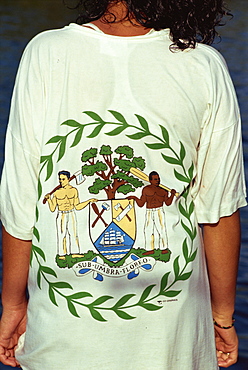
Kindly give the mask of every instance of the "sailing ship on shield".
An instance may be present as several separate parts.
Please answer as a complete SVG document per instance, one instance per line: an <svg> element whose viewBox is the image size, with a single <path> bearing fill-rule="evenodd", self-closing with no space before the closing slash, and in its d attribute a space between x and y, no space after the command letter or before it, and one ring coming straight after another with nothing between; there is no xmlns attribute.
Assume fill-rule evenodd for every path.
<svg viewBox="0 0 248 370"><path fill-rule="evenodd" d="M109 200L99 201L90 205L89 220L89 231L91 240L94 246L104 259L114 264L125 258L132 248L134 244L136 236L136 223L134 201L126 199L115 199L113 200Z"/></svg>

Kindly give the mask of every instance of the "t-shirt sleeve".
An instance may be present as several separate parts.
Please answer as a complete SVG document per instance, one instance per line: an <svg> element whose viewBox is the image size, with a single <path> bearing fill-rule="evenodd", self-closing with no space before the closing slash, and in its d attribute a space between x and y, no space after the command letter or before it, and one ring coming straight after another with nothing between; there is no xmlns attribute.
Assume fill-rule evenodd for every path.
<svg viewBox="0 0 248 370"><path fill-rule="evenodd" d="M241 207L246 205L246 198L245 181L243 164L242 141L240 115L235 91L226 65L222 57L215 51L209 49L211 56L210 68L209 99L206 117L198 149L197 163L196 170L197 175L193 186L192 193L194 199L196 212L199 223L216 223L222 217L228 216L232 214Z"/></svg>
<svg viewBox="0 0 248 370"><path fill-rule="evenodd" d="M18 71L12 98L10 114L6 137L5 150L5 161L2 175L0 193L0 204L1 220L3 225L8 233L17 238L25 240L31 240L33 228L35 221L35 213L37 197L37 187L40 157L40 144L38 138L41 134L42 130L42 119L44 112L44 92L39 61L31 42L24 52Z"/></svg>

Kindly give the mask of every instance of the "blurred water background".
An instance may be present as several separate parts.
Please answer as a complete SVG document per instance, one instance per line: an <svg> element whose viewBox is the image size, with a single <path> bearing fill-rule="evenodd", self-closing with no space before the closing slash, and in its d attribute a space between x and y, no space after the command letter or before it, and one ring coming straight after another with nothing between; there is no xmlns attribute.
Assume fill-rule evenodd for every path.
<svg viewBox="0 0 248 370"><path fill-rule="evenodd" d="M59 28L71 22L75 21L76 17L75 11L67 9L63 4L63 0L0 0L0 118L0 174L2 169L3 159L5 131L8 118L10 100L16 72L23 49L29 40L36 34L41 31L53 28ZM243 132L244 152L246 171L246 179L248 179L248 28L247 24L248 14L247 0L228 0L228 5L234 15L233 19L227 23L226 27L220 27L219 32L222 38L221 42L216 42L213 46L219 50L224 56L226 60L235 85L240 105L243 124ZM241 210L242 226L242 240L241 257L239 270L237 290L236 316L236 327L238 332L240 343L239 362L230 368L234 370L248 370L248 207ZM0 370L12 369L10 367L0 364Z"/></svg>

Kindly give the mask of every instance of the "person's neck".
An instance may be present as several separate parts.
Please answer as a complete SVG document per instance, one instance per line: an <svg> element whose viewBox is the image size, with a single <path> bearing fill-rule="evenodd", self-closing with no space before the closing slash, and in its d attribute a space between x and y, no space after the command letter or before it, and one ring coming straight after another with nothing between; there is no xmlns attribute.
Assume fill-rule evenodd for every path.
<svg viewBox="0 0 248 370"><path fill-rule="evenodd" d="M146 28L141 25L133 18L131 23L130 20L126 19L127 9L125 5L121 2L113 4L108 8L108 13L112 13L114 15L108 14L102 17L97 20L91 22L96 25L101 31L107 34L126 37L131 36L136 36L143 35L149 32L152 28ZM114 20L113 17L115 17L115 23L107 23L106 20L110 22Z"/></svg>

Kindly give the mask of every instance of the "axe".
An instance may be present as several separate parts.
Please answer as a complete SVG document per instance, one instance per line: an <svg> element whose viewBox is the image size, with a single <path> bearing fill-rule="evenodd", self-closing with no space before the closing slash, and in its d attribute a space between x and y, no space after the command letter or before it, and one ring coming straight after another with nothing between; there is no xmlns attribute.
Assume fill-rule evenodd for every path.
<svg viewBox="0 0 248 370"><path fill-rule="evenodd" d="M126 208L122 210L122 211L115 219L119 222L126 216L128 216L128 212L132 209L132 206L129 202L128 206L124 207Z"/></svg>
<svg viewBox="0 0 248 370"><path fill-rule="evenodd" d="M69 178L69 182L70 181L74 179L76 179L76 184L79 185L84 182L86 178L83 176L81 170L79 170ZM50 195L52 195L54 192L62 187L63 186L59 185L55 187L49 194ZM43 203L44 204L46 204L47 200L46 196L45 198L44 196Z"/></svg>
<svg viewBox="0 0 248 370"><path fill-rule="evenodd" d="M114 206L114 207L117 212L119 208L123 211L124 211L124 209L121 205L120 203L119 203ZM128 214L125 215L128 219L130 223L132 221Z"/></svg>

